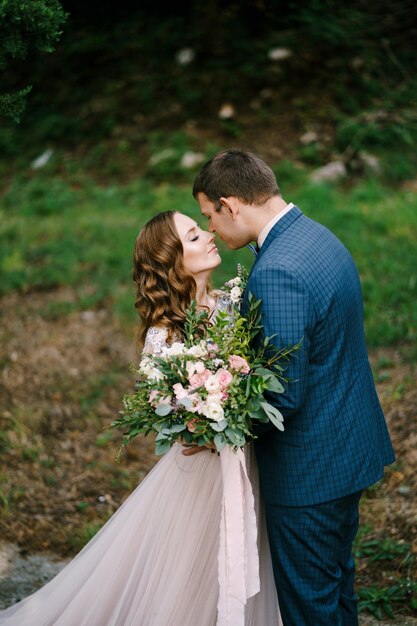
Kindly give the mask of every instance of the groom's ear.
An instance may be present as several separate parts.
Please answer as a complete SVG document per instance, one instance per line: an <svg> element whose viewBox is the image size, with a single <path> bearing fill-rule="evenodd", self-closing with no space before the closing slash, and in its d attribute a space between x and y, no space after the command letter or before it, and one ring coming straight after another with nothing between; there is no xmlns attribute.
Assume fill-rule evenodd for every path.
<svg viewBox="0 0 417 626"><path fill-rule="evenodd" d="M233 196L227 197L220 197L220 203L221 205L233 220L236 218L239 212L239 200Z"/></svg>

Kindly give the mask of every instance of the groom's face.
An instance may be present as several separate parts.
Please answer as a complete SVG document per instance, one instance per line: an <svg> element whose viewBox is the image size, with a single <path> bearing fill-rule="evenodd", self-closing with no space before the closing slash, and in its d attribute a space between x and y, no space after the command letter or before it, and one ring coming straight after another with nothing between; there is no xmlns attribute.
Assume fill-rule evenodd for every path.
<svg viewBox="0 0 417 626"><path fill-rule="evenodd" d="M237 220L232 211L225 206L221 204L218 211L216 204L207 198L204 193L197 194L197 200L199 204L202 215L206 217L208 221L208 228L210 232L215 233L232 249L237 249L246 245L251 239L247 241L247 237L242 233Z"/></svg>

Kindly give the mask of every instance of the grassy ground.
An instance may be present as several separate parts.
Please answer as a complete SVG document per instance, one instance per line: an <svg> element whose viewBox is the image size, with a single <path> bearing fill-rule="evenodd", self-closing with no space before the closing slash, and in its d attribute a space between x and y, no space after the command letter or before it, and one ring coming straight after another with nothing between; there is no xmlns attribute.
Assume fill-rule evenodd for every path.
<svg viewBox="0 0 417 626"><path fill-rule="evenodd" d="M64 285L72 287L77 295L76 301L59 305L66 308L109 305L132 321L131 261L131 254L135 238L141 226L155 213L169 209L177 209L194 217L204 226L190 191L190 185L156 184L142 177L124 184L99 185L84 175L64 175L46 171L16 176L10 183L0 203L0 246L1 292L49 289ZM417 333L417 309L411 305L417 293L415 238L417 230L417 195L406 188L393 189L375 180L364 180L347 189L308 183L305 170L281 163L276 169L284 197L299 204L307 215L322 222L337 234L354 256L361 275L364 295L367 339L370 345L391 345L398 341L415 342ZM214 280L219 284L232 274L237 261L249 266L253 259L248 251L233 253L221 246L223 263Z"/></svg>

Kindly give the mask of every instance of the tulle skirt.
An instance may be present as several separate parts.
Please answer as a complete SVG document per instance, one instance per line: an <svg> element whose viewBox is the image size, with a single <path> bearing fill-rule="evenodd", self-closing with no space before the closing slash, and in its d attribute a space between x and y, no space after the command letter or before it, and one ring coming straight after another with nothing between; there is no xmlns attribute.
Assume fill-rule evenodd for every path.
<svg viewBox="0 0 417 626"><path fill-rule="evenodd" d="M218 572L219 532L222 495L222 479L219 455L206 451L187 458L181 454L182 447L176 444L163 457L100 531L54 579L29 597L0 613L0 625L16 626L216 626L219 593ZM245 610L245 626L276 626L281 624L263 513L260 505L257 469L253 451L249 445L245 452L248 471L254 493L258 527L258 546L260 561L260 592L248 600Z"/></svg>

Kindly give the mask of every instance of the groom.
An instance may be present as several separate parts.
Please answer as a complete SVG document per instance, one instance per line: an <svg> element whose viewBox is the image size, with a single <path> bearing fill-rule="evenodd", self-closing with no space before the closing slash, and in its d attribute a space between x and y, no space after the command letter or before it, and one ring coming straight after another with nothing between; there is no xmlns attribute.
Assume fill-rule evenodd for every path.
<svg viewBox="0 0 417 626"><path fill-rule="evenodd" d="M284 415L285 432L279 431L272 426L262 432L255 444L276 584L284 626L351 626L358 624L352 552L352 544L358 528L358 505L362 490L383 477L384 465L394 462L394 453L369 366L364 336L361 289L357 269L348 251L329 230L305 216L299 208L281 198L274 174L267 164L254 154L237 150L228 150L219 153L201 168L194 183L193 194L209 224L210 231L218 234L231 249L238 249L254 241L258 251L245 291L262 300L263 330L280 348L302 342L301 350L291 359L285 374L290 380L284 393L269 398Z"/></svg>

